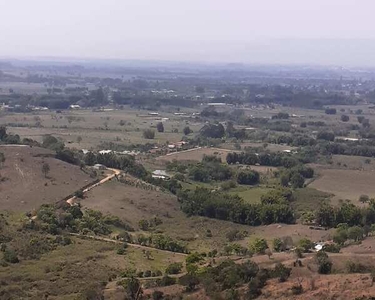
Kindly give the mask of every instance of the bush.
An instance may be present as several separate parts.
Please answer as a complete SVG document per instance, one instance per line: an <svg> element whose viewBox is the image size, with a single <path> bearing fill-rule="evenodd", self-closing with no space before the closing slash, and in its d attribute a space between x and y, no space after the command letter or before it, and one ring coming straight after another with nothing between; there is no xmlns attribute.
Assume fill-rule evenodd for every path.
<svg viewBox="0 0 375 300"><path fill-rule="evenodd" d="M329 259L327 254L323 251L319 251L316 255L316 259L318 263L318 273L321 274L330 274L331 272L332 267L332 263Z"/></svg>
<svg viewBox="0 0 375 300"><path fill-rule="evenodd" d="M302 248L304 252L310 252L308 251L314 247L314 243L310 240L306 238L304 238L300 240L298 244L300 248L301 247Z"/></svg>
<svg viewBox="0 0 375 300"><path fill-rule="evenodd" d="M259 173L255 171L250 170L248 171L240 171L237 176L237 181L239 184L250 185L254 185L259 183L259 179L260 179Z"/></svg>
<svg viewBox="0 0 375 300"><path fill-rule="evenodd" d="M164 126L162 122L159 122L156 126L158 132L164 132Z"/></svg>
<svg viewBox="0 0 375 300"><path fill-rule="evenodd" d="M279 252L283 251L285 250L285 246L283 242L280 238L275 238L273 241L273 247L274 251Z"/></svg>
<svg viewBox="0 0 375 300"><path fill-rule="evenodd" d="M192 131L190 128L190 127L186 126L183 130L184 135L188 135L193 132Z"/></svg>
<svg viewBox="0 0 375 300"><path fill-rule="evenodd" d="M155 137L155 133L154 131L150 129L147 129L143 131L143 134L144 138L149 139L154 139Z"/></svg>
<svg viewBox="0 0 375 300"><path fill-rule="evenodd" d="M339 253L341 248L338 244L327 244L322 247L322 251L332 253Z"/></svg>
<svg viewBox="0 0 375 300"><path fill-rule="evenodd" d="M181 272L183 265L182 267L182 263L173 263L171 264L167 267L165 272L168 274L179 274Z"/></svg>
<svg viewBox="0 0 375 300"><path fill-rule="evenodd" d="M176 283L176 279L168 276L166 275L161 278L163 279L157 280L158 287L159 286L167 286L174 285Z"/></svg>
<svg viewBox="0 0 375 300"><path fill-rule="evenodd" d="M289 268L285 267L282 263L277 263L273 272L274 277L278 277L279 278L279 282L285 282L289 277L291 273L291 268Z"/></svg>
<svg viewBox="0 0 375 300"><path fill-rule="evenodd" d="M327 108L326 110L325 108L325 113L331 115L333 115L337 113L337 110L334 108Z"/></svg>
<svg viewBox="0 0 375 300"><path fill-rule="evenodd" d="M348 122L350 118L348 117L350 116L344 115L341 116L341 121L346 122Z"/></svg>
<svg viewBox="0 0 375 300"><path fill-rule="evenodd" d="M202 259L203 261L203 259L202 255L196 252L189 254L186 258L186 264L192 264L200 262Z"/></svg>
<svg viewBox="0 0 375 300"><path fill-rule="evenodd" d="M18 263L19 261L17 254L14 250L10 249L6 249L4 252L3 258L5 262L12 263Z"/></svg>
<svg viewBox="0 0 375 300"><path fill-rule="evenodd" d="M252 249L254 253L261 254L265 254L266 249L268 249L268 246L266 240L262 238L256 238L253 243L252 242L251 249Z"/></svg>
<svg viewBox="0 0 375 300"><path fill-rule="evenodd" d="M303 288L301 284L297 284L297 285L292 286L291 290L293 295L299 295L303 293Z"/></svg>

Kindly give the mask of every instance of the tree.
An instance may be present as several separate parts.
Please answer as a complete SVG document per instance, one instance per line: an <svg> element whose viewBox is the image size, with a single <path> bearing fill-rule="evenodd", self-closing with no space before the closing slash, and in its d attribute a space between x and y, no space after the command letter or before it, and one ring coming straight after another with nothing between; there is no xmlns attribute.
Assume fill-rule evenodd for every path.
<svg viewBox="0 0 375 300"><path fill-rule="evenodd" d="M266 240L262 238L256 238L252 244L251 247L252 251L258 254L265 254L266 249L268 249L268 246Z"/></svg>
<svg viewBox="0 0 375 300"><path fill-rule="evenodd" d="M333 132L323 131L319 131L317 135L317 139L320 139L328 141L334 141L335 137L334 133Z"/></svg>
<svg viewBox="0 0 375 300"><path fill-rule="evenodd" d="M363 240L364 232L364 231L361 227L357 226L353 226L348 229L348 238L354 240L354 241L358 241Z"/></svg>
<svg viewBox="0 0 375 300"><path fill-rule="evenodd" d="M285 250L285 246L283 242L280 238L275 238L273 241L273 248L276 252L280 252Z"/></svg>
<svg viewBox="0 0 375 300"><path fill-rule="evenodd" d="M167 266L169 267L167 267L165 272L168 274L179 274L181 272L182 268L182 263L173 263L169 265Z"/></svg>
<svg viewBox="0 0 375 300"><path fill-rule="evenodd" d="M123 284L127 296L132 300L136 300L140 299L142 294L143 294L142 288L140 283L139 280L132 276L132 277L126 280Z"/></svg>
<svg viewBox="0 0 375 300"><path fill-rule="evenodd" d="M186 126L183 130L184 135L190 135L188 134L192 133L192 131L189 126Z"/></svg>
<svg viewBox="0 0 375 300"><path fill-rule="evenodd" d="M319 225L327 227L333 227L335 224L335 212L333 208L333 207L326 203L322 203L316 212L316 221Z"/></svg>
<svg viewBox="0 0 375 300"><path fill-rule="evenodd" d="M314 244L312 241L306 238L304 238L300 240L298 244L300 248L301 247L302 248L304 252L309 252L309 250L313 248Z"/></svg>
<svg viewBox="0 0 375 300"><path fill-rule="evenodd" d="M239 184L250 185L254 185L259 183L259 177L260 179L259 173L255 171L250 170L248 171L240 171L237 176L237 181Z"/></svg>
<svg viewBox="0 0 375 300"><path fill-rule="evenodd" d="M157 123L156 127L158 132L164 132L164 126L162 122L158 122L160 123Z"/></svg>
<svg viewBox="0 0 375 300"><path fill-rule="evenodd" d="M325 113L328 114L333 115L337 113L337 110L334 108L327 108L326 110L325 108Z"/></svg>
<svg viewBox="0 0 375 300"><path fill-rule="evenodd" d="M155 131L154 131L150 129L147 129L143 131L143 134L144 138L149 139L154 139L155 135Z"/></svg>
<svg viewBox="0 0 375 300"><path fill-rule="evenodd" d="M139 226L141 230L146 231L148 230L150 225L148 221L144 219L141 219L139 222Z"/></svg>
<svg viewBox="0 0 375 300"><path fill-rule="evenodd" d="M331 272L332 267L332 263L329 259L327 254L323 251L319 251L316 255L316 259L318 263L318 273L321 274L330 274Z"/></svg>
<svg viewBox="0 0 375 300"><path fill-rule="evenodd" d="M362 123L365 119L365 117L363 116L358 116L357 119L358 123L362 124Z"/></svg>
<svg viewBox="0 0 375 300"><path fill-rule="evenodd" d="M295 172L292 176L291 179L291 184L293 188L302 188L304 184L304 180L303 176L298 173Z"/></svg>
<svg viewBox="0 0 375 300"><path fill-rule="evenodd" d="M348 117L350 116L344 115L341 116L341 121L346 122L348 122L350 118Z"/></svg>
<svg viewBox="0 0 375 300"><path fill-rule="evenodd" d="M4 153L0 152L0 167L1 169L5 161L5 157Z"/></svg>
<svg viewBox="0 0 375 300"><path fill-rule="evenodd" d="M46 179L47 177L47 176L50 171L50 165L47 163L43 163L42 168L42 172L44 175Z"/></svg>
<svg viewBox="0 0 375 300"><path fill-rule="evenodd" d="M7 135L6 128L5 126L0 126L0 140L4 140L5 139Z"/></svg>

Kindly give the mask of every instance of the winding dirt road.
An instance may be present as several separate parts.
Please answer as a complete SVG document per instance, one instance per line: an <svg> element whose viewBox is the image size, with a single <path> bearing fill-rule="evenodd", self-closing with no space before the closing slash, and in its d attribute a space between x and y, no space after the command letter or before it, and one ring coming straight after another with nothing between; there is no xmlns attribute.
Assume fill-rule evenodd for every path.
<svg viewBox="0 0 375 300"><path fill-rule="evenodd" d="M83 190L83 193L85 193L96 187L101 185L111 180L115 177L119 175L122 171L117 169L109 168L106 169L109 170L113 172L113 174L111 174L104 178L98 182L91 185ZM75 204L74 203L74 200L78 198L75 196L72 197L65 201L71 205Z"/></svg>

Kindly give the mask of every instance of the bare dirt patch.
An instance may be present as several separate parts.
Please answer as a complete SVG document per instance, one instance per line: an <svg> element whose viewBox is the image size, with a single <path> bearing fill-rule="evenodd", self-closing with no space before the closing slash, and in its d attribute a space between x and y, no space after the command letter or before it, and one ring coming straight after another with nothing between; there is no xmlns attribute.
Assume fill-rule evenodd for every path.
<svg viewBox="0 0 375 300"><path fill-rule="evenodd" d="M72 193L93 180L78 167L53 158L54 153L46 149L34 147L4 146L0 146L0 152L4 153L6 159L4 165L0 171L1 176L6 178L0 185L0 209L15 211L26 211L37 208L44 203L53 203ZM46 179L41 170L43 162L50 164L50 171Z"/></svg>

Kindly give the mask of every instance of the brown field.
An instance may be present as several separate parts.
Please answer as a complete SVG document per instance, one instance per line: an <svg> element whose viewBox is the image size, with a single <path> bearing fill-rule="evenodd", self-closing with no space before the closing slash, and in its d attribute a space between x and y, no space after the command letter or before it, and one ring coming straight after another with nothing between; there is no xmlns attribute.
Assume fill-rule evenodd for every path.
<svg viewBox="0 0 375 300"><path fill-rule="evenodd" d="M51 151L44 149L35 147L1 146L0 151L4 153L6 159L4 165L0 171L1 176L6 178L3 182L0 182L0 209L4 210L21 211L26 211L37 208L44 203L53 203L61 199L79 189L93 180L76 166L69 164L51 157L41 157L37 155L54 155ZM44 161L50 165L50 172L46 179L40 170Z"/></svg>
<svg viewBox="0 0 375 300"><path fill-rule="evenodd" d="M179 204L175 197L166 193L155 191L150 191L120 183L115 181L111 181L97 187L86 194L85 199L81 201L81 205L88 208L102 211L103 213L107 213L115 215L130 223L136 228L140 219L149 219L155 216L158 216L164 219L168 219L169 215L179 218L183 217L182 213L179 209Z"/></svg>
<svg viewBox="0 0 375 300"><path fill-rule="evenodd" d="M188 217L180 211L178 201L174 196L161 192L153 191L149 191L119 183L115 181L111 181L88 192L85 199L81 201L81 206L89 208L99 210L105 213L113 214L130 223L133 227L138 228L138 222L142 219L150 219L155 216L161 217L163 223L156 228L157 232L163 233L175 238L189 243L189 249L203 251L208 251L214 249L221 249L228 241L225 234L234 229L248 232L248 237L239 242L245 246L256 237L265 237L270 243L274 237L285 236L291 236L293 240L297 242L300 238L307 237L316 242L330 238L331 231L325 231L311 230L306 226L298 224L292 225L277 224L265 226L253 227L219 220L196 216ZM213 237L207 237L207 231L211 231Z"/></svg>
<svg viewBox="0 0 375 300"><path fill-rule="evenodd" d="M375 172L373 171L344 170L340 169L328 169L318 168L318 172L320 176L308 186L328 193L331 193L335 195L334 200L343 199L358 200L359 196L363 194L369 195L371 197L375 197L375 191L374 178Z"/></svg>

